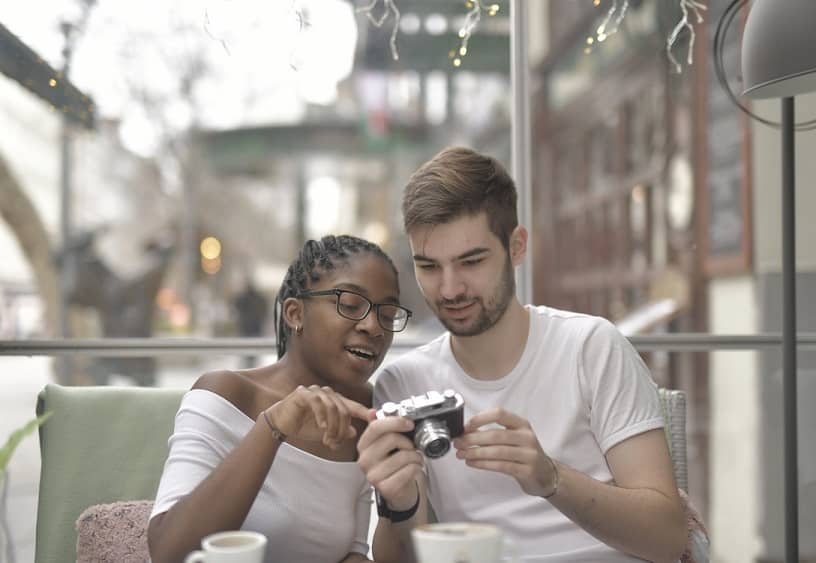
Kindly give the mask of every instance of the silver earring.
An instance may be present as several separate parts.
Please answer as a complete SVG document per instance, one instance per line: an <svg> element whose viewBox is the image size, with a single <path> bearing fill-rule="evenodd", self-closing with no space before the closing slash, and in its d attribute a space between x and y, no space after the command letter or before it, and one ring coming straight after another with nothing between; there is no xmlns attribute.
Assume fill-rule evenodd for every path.
<svg viewBox="0 0 816 563"><path fill-rule="evenodd" d="M301 335L303 331L303 327L301 325L297 325L295 331L297 335Z"/></svg>

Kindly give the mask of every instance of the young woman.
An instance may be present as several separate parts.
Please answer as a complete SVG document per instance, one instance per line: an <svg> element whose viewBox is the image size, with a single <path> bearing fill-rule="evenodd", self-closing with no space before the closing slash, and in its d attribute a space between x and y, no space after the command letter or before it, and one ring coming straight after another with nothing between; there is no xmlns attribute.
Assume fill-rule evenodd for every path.
<svg viewBox="0 0 816 563"><path fill-rule="evenodd" d="M308 241L288 270L278 295L276 311L279 362L253 369L214 372L203 375L182 400L147 533L153 563L180 561L207 535L221 530L242 529L259 531L268 537L266 561L297 563L366 561L371 489L356 462L356 442L365 425L371 403L370 376L380 364L393 340L393 333L403 330L412 313L399 305L398 271L378 246L351 236L327 236L319 241Z"/></svg>

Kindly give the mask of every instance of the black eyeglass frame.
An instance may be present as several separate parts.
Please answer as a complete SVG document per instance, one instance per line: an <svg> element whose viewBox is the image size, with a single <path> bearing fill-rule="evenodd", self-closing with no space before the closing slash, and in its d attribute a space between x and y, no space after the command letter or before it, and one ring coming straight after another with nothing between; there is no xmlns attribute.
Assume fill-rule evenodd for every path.
<svg viewBox="0 0 816 563"><path fill-rule="evenodd" d="M374 303L369 299L363 295L357 292L344 289L334 288L326 290L313 290L301 292L295 295L296 298L308 298L312 297L334 295L336 298L336 307L337 313L342 317L354 321L361 321L367 317L374 308L376 311L376 316L378 323L383 329L393 333L402 332L407 328L408 321L413 315L412 311L400 305L392 303ZM348 293L356 296L368 303L368 307L363 315L357 318L341 312L340 307L340 300L343 293ZM404 325L400 329L396 330L392 327L385 326L380 316L380 306L387 306L394 307L403 311L406 313Z"/></svg>

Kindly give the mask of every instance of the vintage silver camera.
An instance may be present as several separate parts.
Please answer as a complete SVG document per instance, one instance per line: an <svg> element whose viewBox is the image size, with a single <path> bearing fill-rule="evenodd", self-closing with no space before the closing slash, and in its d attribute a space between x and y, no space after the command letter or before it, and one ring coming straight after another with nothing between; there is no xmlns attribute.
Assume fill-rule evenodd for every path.
<svg viewBox="0 0 816 563"><path fill-rule="evenodd" d="M378 419L393 416L402 416L412 419L415 424L413 431L404 433L426 457L435 458L443 456L450 448L451 440L463 434L464 420L464 401L461 395L450 389L441 393L437 391L429 391L423 395L413 396L398 403L392 402L385 402L376 414Z"/></svg>

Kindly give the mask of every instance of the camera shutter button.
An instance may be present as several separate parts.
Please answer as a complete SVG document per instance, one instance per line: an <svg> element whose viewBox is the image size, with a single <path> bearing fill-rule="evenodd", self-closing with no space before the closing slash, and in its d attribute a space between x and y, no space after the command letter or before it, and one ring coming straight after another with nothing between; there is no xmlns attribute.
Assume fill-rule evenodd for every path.
<svg viewBox="0 0 816 563"><path fill-rule="evenodd" d="M389 416L397 415L400 406L393 402L387 402L383 404L382 409L383 413Z"/></svg>

